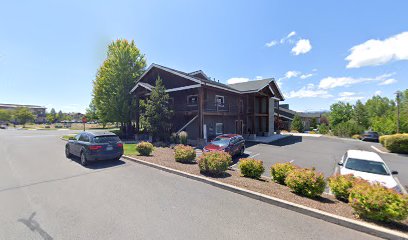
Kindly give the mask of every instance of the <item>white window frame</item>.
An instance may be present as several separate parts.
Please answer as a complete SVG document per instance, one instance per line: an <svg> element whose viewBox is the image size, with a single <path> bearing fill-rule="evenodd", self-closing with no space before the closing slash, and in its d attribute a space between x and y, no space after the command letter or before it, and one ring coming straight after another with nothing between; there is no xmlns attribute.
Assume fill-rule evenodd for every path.
<svg viewBox="0 0 408 240"><path fill-rule="evenodd" d="M223 134L223 123L216 123L215 126L216 124L215 129L216 135L220 135ZM221 125L221 132L218 132L218 126Z"/></svg>
<svg viewBox="0 0 408 240"><path fill-rule="evenodd" d="M216 95L215 98L215 102L217 106L224 107L225 103L225 97L221 95ZM218 100L219 98L222 99L222 102L219 103Z"/></svg>
<svg viewBox="0 0 408 240"><path fill-rule="evenodd" d="M197 106L198 104L198 100L199 102L198 97L198 95L188 95L187 98L187 105L190 106ZM196 97L197 101L195 104L191 104L189 100L190 97Z"/></svg>

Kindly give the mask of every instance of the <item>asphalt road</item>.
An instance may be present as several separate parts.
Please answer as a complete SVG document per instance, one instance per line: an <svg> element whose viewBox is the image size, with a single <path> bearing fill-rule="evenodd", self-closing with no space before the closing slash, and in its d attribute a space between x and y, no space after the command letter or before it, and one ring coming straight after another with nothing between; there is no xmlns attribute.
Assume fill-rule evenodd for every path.
<svg viewBox="0 0 408 240"><path fill-rule="evenodd" d="M321 172L327 177L331 176L334 172L338 163L345 152L350 149L372 151L378 153L384 160L391 170L395 170L400 173L396 176L402 184L407 190L408 182L408 155L401 155L390 153L384 153L378 152L371 147L381 148L380 143L365 142L349 139L342 139L331 137L313 137L292 136L277 141L270 144L255 144L247 143L246 152L247 156L262 160L266 170L265 175L270 177L269 168L275 163L293 161L293 163L303 167L311 168L314 167Z"/></svg>
<svg viewBox="0 0 408 240"><path fill-rule="evenodd" d="M252 199L192 180L127 161L97 163L85 168L75 162L64 157L64 143L58 137L68 132L56 131L25 131L7 130L0 133L0 239L376 239L375 237Z"/></svg>

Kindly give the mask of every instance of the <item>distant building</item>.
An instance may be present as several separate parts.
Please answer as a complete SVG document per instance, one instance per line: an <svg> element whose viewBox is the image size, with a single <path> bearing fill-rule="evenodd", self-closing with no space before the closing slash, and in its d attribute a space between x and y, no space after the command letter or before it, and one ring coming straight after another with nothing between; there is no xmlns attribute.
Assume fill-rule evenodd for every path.
<svg viewBox="0 0 408 240"><path fill-rule="evenodd" d="M84 114L77 112L70 112L65 114L68 118L69 116L70 121L69 119L68 122L82 122L83 115L84 116L85 116Z"/></svg>
<svg viewBox="0 0 408 240"><path fill-rule="evenodd" d="M36 117L34 121L36 123L45 123L46 121L46 107L39 106L35 105L29 105L11 104L4 104L0 103L0 109L7 110L17 110L15 109L24 107L29 109L35 116Z"/></svg>
<svg viewBox="0 0 408 240"><path fill-rule="evenodd" d="M317 124L320 124L321 115L322 116L326 111L303 112L299 112L292 110L289 108L289 104L282 104L280 105L279 106L279 110L278 108L277 113L279 113L279 117L282 121L283 124L282 129L289 130L290 128L291 123L295 115L299 115L301 118L306 131L310 129L310 125L313 118L316 118L317 122Z"/></svg>

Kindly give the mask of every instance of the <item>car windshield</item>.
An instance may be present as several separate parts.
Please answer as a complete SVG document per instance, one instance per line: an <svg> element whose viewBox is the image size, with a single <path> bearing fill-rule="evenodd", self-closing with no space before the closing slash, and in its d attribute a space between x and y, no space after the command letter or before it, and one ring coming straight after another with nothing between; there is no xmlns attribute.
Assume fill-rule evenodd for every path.
<svg viewBox="0 0 408 240"><path fill-rule="evenodd" d="M359 171L376 174L385 175L390 175L390 174L386 167L384 163L380 162L364 160L360 159L349 158L346 163L346 168L349 169Z"/></svg>
<svg viewBox="0 0 408 240"><path fill-rule="evenodd" d="M229 145L230 141L228 138L220 138L218 137L214 139L211 143L212 144L222 147Z"/></svg>
<svg viewBox="0 0 408 240"><path fill-rule="evenodd" d="M95 136L94 138L94 142L97 143L105 143L116 142L120 141L119 137L117 136Z"/></svg>

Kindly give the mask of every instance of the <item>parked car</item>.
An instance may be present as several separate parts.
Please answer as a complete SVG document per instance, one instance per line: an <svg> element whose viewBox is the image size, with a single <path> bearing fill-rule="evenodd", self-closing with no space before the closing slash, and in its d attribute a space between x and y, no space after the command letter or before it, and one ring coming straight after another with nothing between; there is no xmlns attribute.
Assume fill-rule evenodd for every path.
<svg viewBox="0 0 408 240"><path fill-rule="evenodd" d="M67 143L65 147L65 153L67 158L74 156L80 157L82 166L84 166L93 161L106 160L119 160L123 154L123 144L118 136L113 133L109 132L81 132L81 133L70 139Z"/></svg>
<svg viewBox="0 0 408 240"><path fill-rule="evenodd" d="M0 129L6 129L8 127L6 125L2 124L1 126L0 124Z"/></svg>
<svg viewBox="0 0 408 240"><path fill-rule="evenodd" d="M378 132L370 131L366 131L362 134L361 139L362 141L366 141L379 142L379 136Z"/></svg>
<svg viewBox="0 0 408 240"><path fill-rule="evenodd" d="M393 189L400 193L403 192L399 185L396 181L393 176L399 173L396 171L390 171L388 167L378 154L373 152L358 150L348 150L344 155L341 160L338 164L340 167L340 174L343 175L352 174L357 177L359 177L372 183L377 182L381 184L387 188Z"/></svg>
<svg viewBox="0 0 408 240"><path fill-rule="evenodd" d="M240 135L236 134L226 134L215 137L208 145L207 145L203 148L203 152L220 151L228 152L231 156L240 155L244 154L245 148L245 142L244 138Z"/></svg>

